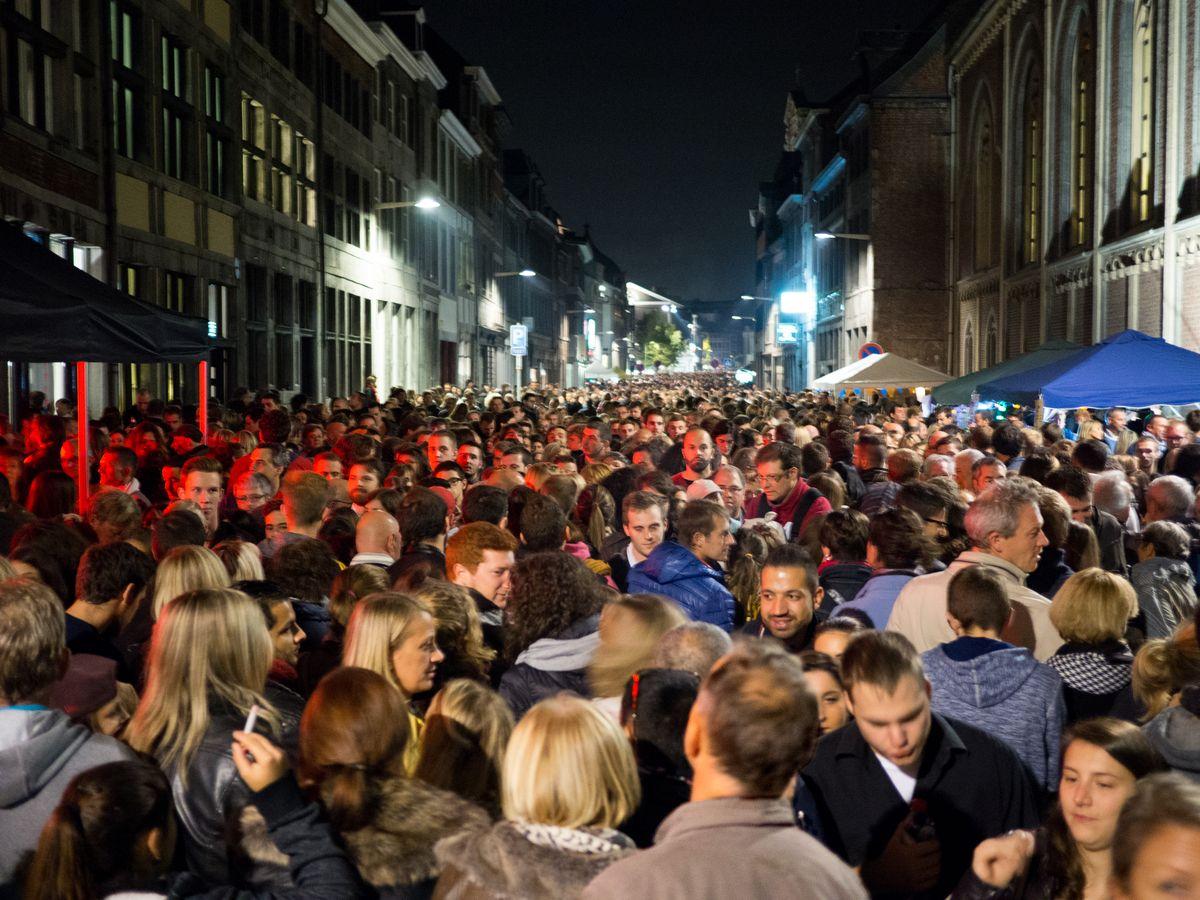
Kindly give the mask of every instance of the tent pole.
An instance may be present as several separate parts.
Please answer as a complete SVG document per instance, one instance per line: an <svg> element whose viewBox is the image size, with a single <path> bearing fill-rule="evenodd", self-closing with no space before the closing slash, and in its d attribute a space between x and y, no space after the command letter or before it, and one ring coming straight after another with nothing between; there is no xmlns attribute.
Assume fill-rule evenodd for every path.
<svg viewBox="0 0 1200 900"><path fill-rule="evenodd" d="M207 445L208 431L208 372L209 364L207 360L202 360L198 364L199 395L197 409L198 426L202 436L202 442Z"/></svg>
<svg viewBox="0 0 1200 900"><path fill-rule="evenodd" d="M1043 395L1039 392L1037 399L1035 409L1035 419L1033 427L1040 429L1043 417L1044 407Z"/></svg>
<svg viewBox="0 0 1200 900"><path fill-rule="evenodd" d="M77 433L76 438L78 493L78 506L80 514L83 515L87 505L90 476L89 454L90 444L88 405L87 362L79 360L76 364L77 398Z"/></svg>

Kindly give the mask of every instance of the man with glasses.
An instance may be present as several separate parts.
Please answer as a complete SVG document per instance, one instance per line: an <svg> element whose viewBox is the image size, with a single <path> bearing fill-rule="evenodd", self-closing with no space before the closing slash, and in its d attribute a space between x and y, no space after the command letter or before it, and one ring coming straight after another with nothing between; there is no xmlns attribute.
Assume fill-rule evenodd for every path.
<svg viewBox="0 0 1200 900"><path fill-rule="evenodd" d="M1086 471L1074 466L1062 466L1047 475L1045 485L1049 488L1056 491L1064 498L1071 510L1073 520L1090 527L1096 535L1099 544L1101 567L1108 571L1124 576L1127 571L1123 528L1114 516L1097 508L1093 501L1093 481Z"/></svg>
<svg viewBox="0 0 1200 900"><path fill-rule="evenodd" d="M256 515L260 518L264 515L263 509L275 495L270 481L264 476L254 472L245 472L235 481L233 491L235 500L238 509Z"/></svg>
<svg viewBox="0 0 1200 900"><path fill-rule="evenodd" d="M800 474L801 458L799 449L793 445L776 442L767 445L760 450L756 458L756 468L763 491L752 515L755 519L763 517L769 512L775 512L775 520L782 526L789 539L803 531L809 521L831 511L832 507L828 500L805 481Z"/></svg>
<svg viewBox="0 0 1200 900"><path fill-rule="evenodd" d="M501 451L500 459L494 468L501 470L508 470L512 471L524 479L528 466L532 464L532 457L529 451L517 444L510 444Z"/></svg>
<svg viewBox="0 0 1200 900"><path fill-rule="evenodd" d="M467 484L466 475L457 463L452 461L447 461L437 464L433 473L434 477L445 482L455 499L456 507L460 507Z"/></svg>
<svg viewBox="0 0 1200 900"><path fill-rule="evenodd" d="M730 517L731 523L735 531L743 523L745 516L745 501L746 493L744 480L741 470L734 466L726 464L721 466L713 477L713 481L721 488L721 501Z"/></svg>

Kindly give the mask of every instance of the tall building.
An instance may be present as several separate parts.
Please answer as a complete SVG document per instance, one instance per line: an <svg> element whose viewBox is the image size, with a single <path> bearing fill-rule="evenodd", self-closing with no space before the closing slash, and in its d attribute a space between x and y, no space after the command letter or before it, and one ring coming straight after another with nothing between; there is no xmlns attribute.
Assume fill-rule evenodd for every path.
<svg viewBox="0 0 1200 900"><path fill-rule="evenodd" d="M499 93L482 67L460 56L430 27L421 8L386 0L11 0L0 5L0 215L96 277L147 302L207 319L213 342L210 391L221 398L241 383L324 397L355 391L374 373L383 388L513 381L513 361L507 345L509 325L532 318L535 354L524 362L541 379L561 380L566 371L560 268L561 224L506 187L502 145L508 124ZM88 376L95 404L126 404L141 385L169 399L192 403L200 391L190 366L92 366ZM61 397L71 389L73 368L48 364L13 366L0 380L8 397L32 388ZM504 274L529 267L539 272L534 279Z"/></svg>
<svg viewBox="0 0 1200 900"><path fill-rule="evenodd" d="M1200 11L1196 3L1155 0L1056 0L1052 2L995 1L984 4L951 50L948 73L952 94L952 227L949 245L954 299L953 372L970 372L1025 352L1052 338L1089 344L1129 327L1200 350L1200 143Z"/></svg>
<svg viewBox="0 0 1200 900"><path fill-rule="evenodd" d="M748 302L759 322L757 373L763 385L791 390L802 388L819 376L853 361L867 341L939 369L947 367L950 318L945 236L948 226L950 143L946 71L948 50L963 3L950 3L913 31L862 32L858 37L859 73L844 89L825 101L814 102L798 89L787 96L784 113L783 150L773 179L760 186L758 206L750 213L756 236L756 299Z"/></svg>

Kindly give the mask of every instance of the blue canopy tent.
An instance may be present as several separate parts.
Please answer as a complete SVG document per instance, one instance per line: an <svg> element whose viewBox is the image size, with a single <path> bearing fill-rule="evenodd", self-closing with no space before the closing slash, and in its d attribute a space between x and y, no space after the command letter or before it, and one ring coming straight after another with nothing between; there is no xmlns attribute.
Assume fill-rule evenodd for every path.
<svg viewBox="0 0 1200 900"><path fill-rule="evenodd" d="M1136 408L1159 404L1187 404L1200 400L1200 354L1185 349L1135 330L1127 330L1069 356L1036 368L985 382L978 387L981 398L1031 404L1039 402L1046 407L1059 408L1127 406Z"/></svg>
<svg viewBox="0 0 1200 900"><path fill-rule="evenodd" d="M1083 349L1081 345L1067 341L1049 341L1031 351L980 371L965 375L934 388L932 398L935 404L953 406L970 404L978 387L983 383L1043 366L1072 355Z"/></svg>

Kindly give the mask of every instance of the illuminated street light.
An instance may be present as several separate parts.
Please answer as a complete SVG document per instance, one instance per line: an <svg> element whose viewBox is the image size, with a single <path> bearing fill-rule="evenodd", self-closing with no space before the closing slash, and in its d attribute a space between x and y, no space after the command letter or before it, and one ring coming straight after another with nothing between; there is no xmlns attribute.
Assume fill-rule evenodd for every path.
<svg viewBox="0 0 1200 900"><path fill-rule="evenodd" d="M814 238L823 241L831 240L838 238L849 240L866 241L871 241L870 234L860 233L845 233L822 231L814 232Z"/></svg>
<svg viewBox="0 0 1200 900"><path fill-rule="evenodd" d="M426 196L414 201L389 201L377 204L375 207L376 211L381 211L395 209L415 208L427 211L440 208L441 204L436 198Z"/></svg>
<svg viewBox="0 0 1200 900"><path fill-rule="evenodd" d="M527 267L520 270L500 272L495 273L495 278L508 277L512 277L516 276L526 278L530 278L536 275L535 271Z"/></svg>

